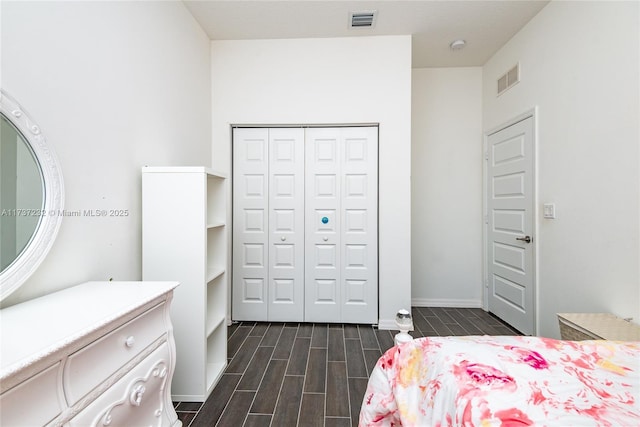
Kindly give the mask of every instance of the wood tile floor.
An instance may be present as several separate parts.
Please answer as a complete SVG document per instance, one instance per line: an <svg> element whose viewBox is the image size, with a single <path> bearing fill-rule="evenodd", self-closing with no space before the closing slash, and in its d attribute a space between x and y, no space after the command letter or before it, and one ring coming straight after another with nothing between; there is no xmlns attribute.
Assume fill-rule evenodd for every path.
<svg viewBox="0 0 640 427"><path fill-rule="evenodd" d="M288 323L265 323L243 322L230 326L228 336L228 367L206 402L174 402L178 416L184 427L216 426L225 427L315 427L343 427L357 426L360 407L365 391L369 374L382 353L393 346L393 337L397 331L380 330L369 325ZM411 333L413 337L460 335L520 335L500 320L480 309L437 308L413 307L412 312L415 330Z"/></svg>

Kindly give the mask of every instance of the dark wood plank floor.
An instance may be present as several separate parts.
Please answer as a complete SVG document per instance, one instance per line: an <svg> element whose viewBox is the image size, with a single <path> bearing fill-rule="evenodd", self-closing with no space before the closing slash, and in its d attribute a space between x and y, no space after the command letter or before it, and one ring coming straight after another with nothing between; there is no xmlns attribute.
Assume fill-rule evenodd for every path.
<svg viewBox="0 0 640 427"><path fill-rule="evenodd" d="M360 407L365 391L369 374L384 351L393 346L393 337L397 331L380 330L369 325L289 323L264 323L242 322L229 327L228 350L228 367L210 396L205 403L185 402L173 402L184 427L216 426L227 427L297 427L342 427L357 426ZM411 333L413 337L461 335L520 335L498 319L480 309L435 308L413 307L412 312L415 330Z"/></svg>

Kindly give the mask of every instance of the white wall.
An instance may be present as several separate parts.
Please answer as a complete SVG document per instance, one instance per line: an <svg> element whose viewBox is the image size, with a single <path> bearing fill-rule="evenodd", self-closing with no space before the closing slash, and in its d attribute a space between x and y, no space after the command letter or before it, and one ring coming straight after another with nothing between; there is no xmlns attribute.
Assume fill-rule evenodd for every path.
<svg viewBox="0 0 640 427"><path fill-rule="evenodd" d="M419 306L482 307L482 69L478 67L414 69L412 80L412 227L412 305Z"/></svg>
<svg viewBox="0 0 640 427"><path fill-rule="evenodd" d="M66 210L124 209L129 211L129 217L64 217L58 237L50 253L31 279L4 303L10 304L89 280L139 280L141 276L141 171L143 165L209 165L211 156L210 41L181 2L21 2L1 1L2 66L2 87L28 110L37 121L59 157L66 190Z"/></svg>
<svg viewBox="0 0 640 427"><path fill-rule="evenodd" d="M379 148L380 165L379 186L379 251L380 315L381 323L392 322L397 310L410 305L411 291L411 197L410 193L411 145L411 36L388 36L327 39L306 39L212 42L213 146L213 168L230 173L231 166L230 125L235 124L305 124L380 123Z"/></svg>
<svg viewBox="0 0 640 427"><path fill-rule="evenodd" d="M622 317L631 317L640 324L640 303L639 198L640 194L639 119L640 31L638 2L554 2L549 4L483 67L483 127L486 132L537 105L538 109L537 145L538 151L538 294L538 334L559 337L556 312L611 312ZM499 97L495 96L496 78L517 62L521 65L521 82ZM556 203L557 220L541 219L541 205L546 202Z"/></svg>

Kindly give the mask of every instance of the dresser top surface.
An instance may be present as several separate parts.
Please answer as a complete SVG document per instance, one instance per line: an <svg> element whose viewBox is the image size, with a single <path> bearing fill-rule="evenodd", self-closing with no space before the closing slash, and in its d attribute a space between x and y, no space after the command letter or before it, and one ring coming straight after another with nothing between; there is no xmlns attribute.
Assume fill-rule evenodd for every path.
<svg viewBox="0 0 640 427"><path fill-rule="evenodd" d="M178 285L178 282L87 282L69 288L0 310L0 381L17 371L38 361L98 330L143 306L156 300L160 300Z"/></svg>

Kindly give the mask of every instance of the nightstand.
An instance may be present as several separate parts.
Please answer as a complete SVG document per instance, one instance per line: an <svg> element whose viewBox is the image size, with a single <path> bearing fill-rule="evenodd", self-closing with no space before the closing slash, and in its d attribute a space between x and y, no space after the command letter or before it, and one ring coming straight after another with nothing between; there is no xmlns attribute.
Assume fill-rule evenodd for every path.
<svg viewBox="0 0 640 427"><path fill-rule="evenodd" d="M561 336L563 340L597 340L640 341L640 326L627 321L612 314L608 313L557 313L560 327Z"/></svg>

